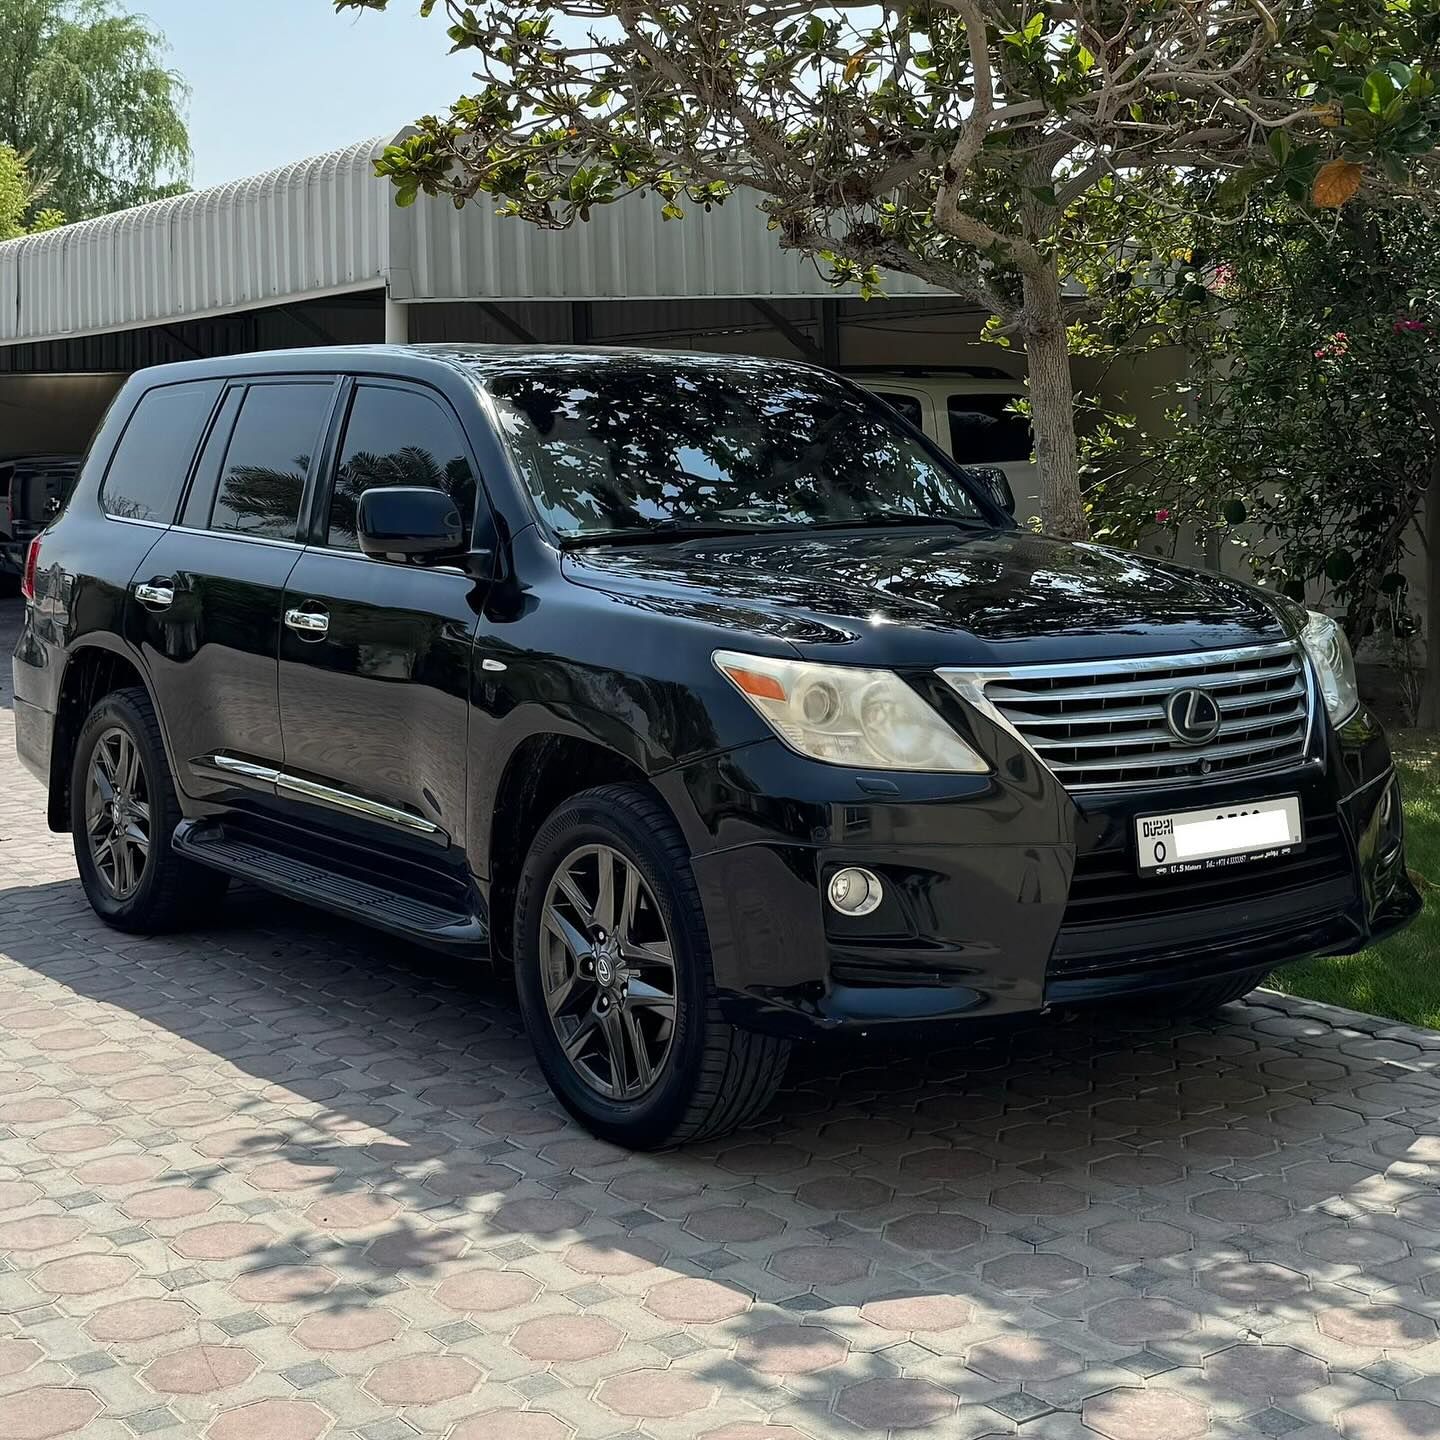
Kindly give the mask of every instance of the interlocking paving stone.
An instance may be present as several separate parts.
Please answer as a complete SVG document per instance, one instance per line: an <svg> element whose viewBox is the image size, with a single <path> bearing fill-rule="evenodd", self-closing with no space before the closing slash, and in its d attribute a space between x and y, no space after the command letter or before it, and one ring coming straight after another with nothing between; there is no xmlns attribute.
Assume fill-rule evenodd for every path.
<svg viewBox="0 0 1440 1440"><path fill-rule="evenodd" d="M568 1122L541 1082L507 987L238 886L205 928L188 935L131 938L101 926L80 896L68 839L46 831L40 791L14 761L7 667L0 661L0 1435L181 1435L199 1440L600 1440L639 1434L670 1440L837 1440L871 1434L1180 1440L1241 1436L1405 1440L1440 1437L1440 1035L1264 993L1210 1021L1173 1024L1116 1014L903 1047L845 1041L804 1049L772 1111L753 1130L668 1155L631 1157ZM0 601L0 655L14 643L14 603Z"/></svg>
<svg viewBox="0 0 1440 1440"><path fill-rule="evenodd" d="M179 1418L167 1407L159 1406L122 1417L122 1423L139 1435L148 1435L170 1429L182 1423Z"/></svg>

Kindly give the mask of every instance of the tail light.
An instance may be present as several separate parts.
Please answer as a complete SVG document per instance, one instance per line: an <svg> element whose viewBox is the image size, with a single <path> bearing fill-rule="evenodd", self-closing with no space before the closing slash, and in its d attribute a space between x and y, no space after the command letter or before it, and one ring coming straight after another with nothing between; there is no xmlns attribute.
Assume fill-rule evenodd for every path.
<svg viewBox="0 0 1440 1440"><path fill-rule="evenodd" d="M27 551L21 584L21 593L27 601L35 600L36 582L42 538L38 536L30 541Z"/></svg>

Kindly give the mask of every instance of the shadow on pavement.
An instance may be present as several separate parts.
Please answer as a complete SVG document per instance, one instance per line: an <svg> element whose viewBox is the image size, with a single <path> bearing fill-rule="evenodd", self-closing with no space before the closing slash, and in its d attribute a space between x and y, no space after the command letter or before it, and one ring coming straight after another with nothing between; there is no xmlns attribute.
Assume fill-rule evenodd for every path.
<svg viewBox="0 0 1440 1440"><path fill-rule="evenodd" d="M105 1092L94 1120L124 1134L113 1153L164 1158L154 1183L206 1191L253 1222L279 1224L224 1273L237 1309L308 1302L307 1312L348 1318L400 1291L419 1291L463 1332L503 1329L524 1373L547 1363L558 1387L611 1329L671 1386L610 1405L618 1415L688 1414L683 1380L803 1428L934 1426L943 1435L998 1433L1059 1408L1110 1434L1178 1433L1196 1404L1228 1420L1275 1411L1301 1425L1328 1425L1338 1410L1391 1403L1439 1368L1440 1086L1432 1072L1440 1037L1356 1025L1276 996L1203 1024L1168 1025L1113 1013L940 1038L931 1046L849 1043L801 1049L777 1105L752 1130L673 1154L633 1157L589 1137L564 1115L539 1076L505 984L252 891L236 890L215 925L195 935L134 940L104 929L70 881L0 891L0 1024L71 1074L76 1093ZM1159 1394L1154 1430L1134 1430L1136 1397ZM588 1338L552 1326L525 1339L527 1325L582 1316Z"/></svg>

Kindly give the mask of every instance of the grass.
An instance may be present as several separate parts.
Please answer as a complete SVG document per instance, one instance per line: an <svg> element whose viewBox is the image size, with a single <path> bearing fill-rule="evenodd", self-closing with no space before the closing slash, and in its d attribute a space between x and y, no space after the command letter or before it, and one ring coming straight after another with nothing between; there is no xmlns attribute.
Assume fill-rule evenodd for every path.
<svg viewBox="0 0 1440 1440"><path fill-rule="evenodd" d="M1432 732L1402 732L1393 738L1405 805L1408 866L1425 899L1424 911L1409 927L1378 946L1355 955L1320 958L1283 968L1267 983L1284 993L1339 1005L1427 1027L1440 1028L1440 736Z"/></svg>

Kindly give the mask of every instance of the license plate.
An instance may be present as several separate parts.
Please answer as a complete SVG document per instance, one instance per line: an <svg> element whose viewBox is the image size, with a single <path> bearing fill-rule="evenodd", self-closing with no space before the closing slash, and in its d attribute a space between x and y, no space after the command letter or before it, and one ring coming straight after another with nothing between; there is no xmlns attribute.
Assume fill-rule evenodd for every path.
<svg viewBox="0 0 1440 1440"><path fill-rule="evenodd" d="M1245 804L1141 817L1135 820L1139 873L1154 876L1177 875L1224 868L1282 857L1303 847L1303 830L1300 804L1296 796Z"/></svg>

